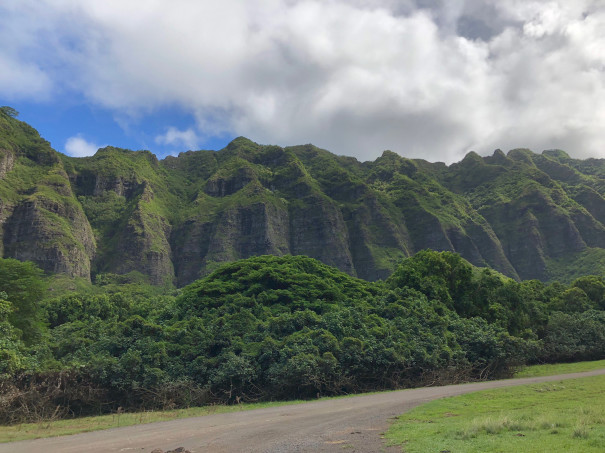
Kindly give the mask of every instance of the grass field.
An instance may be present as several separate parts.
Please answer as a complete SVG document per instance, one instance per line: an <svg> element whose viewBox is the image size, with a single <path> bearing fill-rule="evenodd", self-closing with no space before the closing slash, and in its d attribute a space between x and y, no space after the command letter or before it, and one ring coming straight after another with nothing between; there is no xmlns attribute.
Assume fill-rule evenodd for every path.
<svg viewBox="0 0 605 453"><path fill-rule="evenodd" d="M605 448L605 376L592 377L479 392L434 401L421 406L399 417L385 435L392 444L401 445L405 453L426 452L472 453L497 452L551 453L556 452L603 452Z"/></svg>
<svg viewBox="0 0 605 453"><path fill-rule="evenodd" d="M514 377L533 377L582 372L605 368L605 360L598 361L594 361L571 363L554 364L536 365L524 367L515 373Z"/></svg>
<svg viewBox="0 0 605 453"><path fill-rule="evenodd" d="M8 426L0 426L0 442L9 442L37 438L58 436L132 425L214 414L232 412L290 404L302 403L305 401L288 401L267 403L245 404L233 406L225 406L221 405L166 411L155 411L117 414L62 420L23 424ZM565 373L570 373L605 368L605 360L595 362L583 362L567 364L545 365L539 365L521 368L514 377L542 376Z"/></svg>

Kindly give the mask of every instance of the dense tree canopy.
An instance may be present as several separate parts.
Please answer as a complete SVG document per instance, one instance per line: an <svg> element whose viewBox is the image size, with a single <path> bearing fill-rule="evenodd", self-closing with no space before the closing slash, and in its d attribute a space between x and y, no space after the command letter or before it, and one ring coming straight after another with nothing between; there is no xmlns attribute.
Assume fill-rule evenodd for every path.
<svg viewBox="0 0 605 453"><path fill-rule="evenodd" d="M493 271L475 268L457 255L447 252L424 251L403 260L386 282L368 282L350 276L310 258L299 256L263 256L227 264L178 292L168 293L137 283L118 284L104 281L95 287L40 300L45 281L33 264L1 259L0 265L0 355L5 384L45 393L40 403L64 407L73 414L107 410L118 406L134 408L197 404L212 401L306 397L399 387L439 381L462 380L506 375L516 365L529 362L605 358L605 314L603 310L604 281L597 277L582 277L568 286L534 281L517 282ZM12 401L0 415L6 421L24 419L18 401ZM55 382L52 394L43 389Z"/></svg>
<svg viewBox="0 0 605 453"><path fill-rule="evenodd" d="M8 316L10 323L18 330L19 334L26 343L30 344L40 339L42 327L42 320L39 306L45 291L45 285L40 269L31 262L23 262L13 259L0 259L0 291L4 291L12 307Z"/></svg>

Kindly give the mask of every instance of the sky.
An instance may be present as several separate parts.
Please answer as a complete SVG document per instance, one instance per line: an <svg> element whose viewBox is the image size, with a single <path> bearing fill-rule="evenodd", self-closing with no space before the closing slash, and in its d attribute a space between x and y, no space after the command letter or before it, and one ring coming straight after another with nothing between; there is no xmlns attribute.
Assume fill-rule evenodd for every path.
<svg viewBox="0 0 605 453"><path fill-rule="evenodd" d="M150 150L160 157L188 150L219 149L239 135L261 143L285 146L308 143L364 161L377 159L386 148L404 156L451 163L459 160L471 149L485 156L497 148L563 149L576 158L605 157L605 0L300 0L1 0L0 9L0 105L8 105L20 112L19 118L35 127L56 150L75 156L90 155L105 145Z"/></svg>

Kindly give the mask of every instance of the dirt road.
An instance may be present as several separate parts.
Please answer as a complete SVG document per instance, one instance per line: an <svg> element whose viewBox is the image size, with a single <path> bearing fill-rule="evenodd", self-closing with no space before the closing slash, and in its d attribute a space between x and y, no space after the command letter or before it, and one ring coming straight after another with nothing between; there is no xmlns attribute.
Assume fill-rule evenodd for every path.
<svg viewBox="0 0 605 453"><path fill-rule="evenodd" d="M137 452L148 453L155 449L169 450L184 447L194 453L255 452L398 452L398 448L384 446L380 434L387 429L389 419L425 402L439 398L467 393L480 390L605 374L605 369L589 372L534 378L526 378L406 390L332 400L323 400L302 404L185 419L120 428L55 438L0 444L0 452L82 453Z"/></svg>

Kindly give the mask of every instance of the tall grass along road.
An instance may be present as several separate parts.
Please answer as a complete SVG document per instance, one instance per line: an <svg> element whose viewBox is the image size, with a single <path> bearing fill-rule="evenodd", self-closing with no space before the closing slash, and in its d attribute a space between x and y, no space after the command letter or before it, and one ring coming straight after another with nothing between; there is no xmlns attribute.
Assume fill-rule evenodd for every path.
<svg viewBox="0 0 605 453"><path fill-rule="evenodd" d="M99 431L68 436L0 444L0 453L11 452L78 453L85 451L89 453L134 452L148 453L155 449L169 450L184 447L192 452L382 452L399 452L401 447L387 447L382 438L382 433L388 428L388 420L430 400L487 389L599 375L605 375L605 369L578 373L550 376L525 378L415 389L312 402L307 404L289 405L235 413L221 414Z"/></svg>

